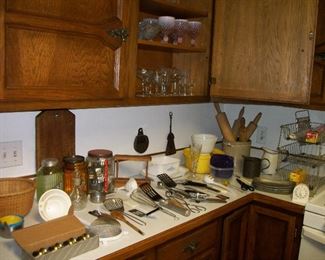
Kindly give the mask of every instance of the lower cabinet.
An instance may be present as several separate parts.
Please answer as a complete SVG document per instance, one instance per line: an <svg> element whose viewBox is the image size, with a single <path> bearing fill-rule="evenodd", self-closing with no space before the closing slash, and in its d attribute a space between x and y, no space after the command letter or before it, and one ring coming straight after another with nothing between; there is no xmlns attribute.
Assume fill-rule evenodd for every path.
<svg viewBox="0 0 325 260"><path fill-rule="evenodd" d="M235 210L224 218L223 223L223 228L220 259L243 259L247 260L254 259L265 259L290 260L297 259L299 250L301 229L303 217L302 215L282 208L270 208L268 205L254 204Z"/></svg>
<svg viewBox="0 0 325 260"><path fill-rule="evenodd" d="M204 260L249 260L253 259L260 260L293 260L298 259L301 232L303 219L304 207L262 195L253 193L239 201L225 205L223 209L217 209L206 216L199 217L183 226L171 230L161 236L156 236L146 241L136 247L132 247L127 248L121 252L106 256L100 259L129 260L181 260L185 259Z"/></svg>
<svg viewBox="0 0 325 260"><path fill-rule="evenodd" d="M247 224L248 222L249 206L245 206L238 209L233 212L224 218L223 224L223 228L221 244L221 252L220 259L225 260L239 260L244 259L244 256L246 244Z"/></svg>
<svg viewBox="0 0 325 260"><path fill-rule="evenodd" d="M157 247L157 260L176 259L178 260L183 259L217 259L210 256L216 256L218 252L218 244L220 240L219 233L220 235L219 221L214 221L213 223L207 224L200 228L193 231L187 233L175 239L169 241Z"/></svg>

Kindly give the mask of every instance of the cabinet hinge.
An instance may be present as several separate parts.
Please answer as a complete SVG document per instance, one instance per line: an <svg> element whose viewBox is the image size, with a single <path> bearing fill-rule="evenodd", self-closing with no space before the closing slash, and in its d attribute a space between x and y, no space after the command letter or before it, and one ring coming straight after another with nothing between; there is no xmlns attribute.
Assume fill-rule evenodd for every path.
<svg viewBox="0 0 325 260"><path fill-rule="evenodd" d="M214 77L210 77L209 80L209 85L216 84L216 78Z"/></svg>

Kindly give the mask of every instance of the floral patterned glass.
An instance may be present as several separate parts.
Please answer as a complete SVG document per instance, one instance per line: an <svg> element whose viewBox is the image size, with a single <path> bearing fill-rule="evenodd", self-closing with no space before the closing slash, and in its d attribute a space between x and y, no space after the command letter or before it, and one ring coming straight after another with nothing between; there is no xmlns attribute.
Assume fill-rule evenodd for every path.
<svg viewBox="0 0 325 260"><path fill-rule="evenodd" d="M183 39L186 33L187 33L188 25L188 20L184 19L177 19L175 20L174 31L176 35L175 44L181 44L183 43Z"/></svg>
<svg viewBox="0 0 325 260"><path fill-rule="evenodd" d="M162 42L167 43L168 43L169 39L169 34L171 34L173 30L175 23L175 18L170 16L161 16L158 18L158 22L161 28L162 36L163 34Z"/></svg>
<svg viewBox="0 0 325 260"><path fill-rule="evenodd" d="M196 39L200 31L202 23L198 21L189 21L188 24L188 35L189 35L191 40L190 41L191 45L194 46L196 45Z"/></svg>

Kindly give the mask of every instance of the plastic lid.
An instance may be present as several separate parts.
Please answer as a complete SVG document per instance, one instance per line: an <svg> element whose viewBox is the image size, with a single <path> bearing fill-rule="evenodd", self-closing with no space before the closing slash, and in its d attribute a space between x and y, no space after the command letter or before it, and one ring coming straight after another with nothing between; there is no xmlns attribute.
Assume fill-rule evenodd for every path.
<svg viewBox="0 0 325 260"><path fill-rule="evenodd" d="M63 160L65 163L69 163L73 164L77 163L84 162L84 158L85 159L83 156L79 155L74 155L72 156L67 156L63 158Z"/></svg>
<svg viewBox="0 0 325 260"><path fill-rule="evenodd" d="M93 157L99 157L97 158L104 157L112 157L113 155L112 151L104 149L96 149L88 151L88 156Z"/></svg>
<svg viewBox="0 0 325 260"><path fill-rule="evenodd" d="M52 167L58 165L58 159L54 158L45 158L47 159L43 159L41 163L41 166L44 167Z"/></svg>

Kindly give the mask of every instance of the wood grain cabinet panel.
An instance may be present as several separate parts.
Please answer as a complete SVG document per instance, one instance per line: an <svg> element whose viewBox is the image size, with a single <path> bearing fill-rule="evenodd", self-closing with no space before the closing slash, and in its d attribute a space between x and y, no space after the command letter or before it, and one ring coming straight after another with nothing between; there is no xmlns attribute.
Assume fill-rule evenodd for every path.
<svg viewBox="0 0 325 260"><path fill-rule="evenodd" d="M162 245L157 248L157 260L174 259L209 259L210 255L215 255L217 252L218 244L220 241L218 235L219 234L218 229L220 226L218 221L215 221L209 224L208 224L177 238Z"/></svg>
<svg viewBox="0 0 325 260"><path fill-rule="evenodd" d="M257 205L251 205L249 215L248 231L247 236L247 249L245 259L249 260L252 259L281 259L286 260L297 259L300 240L300 232L297 230L300 229L301 221L297 215L278 210L274 210L269 208Z"/></svg>
<svg viewBox="0 0 325 260"><path fill-rule="evenodd" d="M126 64L127 44L122 43L122 39L111 36L111 31L128 25L123 20L127 15L127 1L110 0L90 1L59 0L55 1L39 0L24 1L20 0L9 0L0 2L0 55L1 59L0 70L0 101L65 101L109 99L120 99L124 97L127 90L127 76L124 70Z"/></svg>
<svg viewBox="0 0 325 260"><path fill-rule="evenodd" d="M218 0L215 6L215 21L212 69L212 75L215 79L215 83L211 89L211 96L221 98L243 100L304 104L308 104L310 97L311 75L315 41L314 37L317 14L317 0L288 0L284 1L278 0Z"/></svg>
<svg viewBox="0 0 325 260"><path fill-rule="evenodd" d="M244 256L246 246L246 242L247 226L248 222L249 206L244 207L239 209L226 216L223 221L223 230L221 244L222 244L221 249L222 255L221 253L220 259L225 260L238 260L245 259Z"/></svg>

